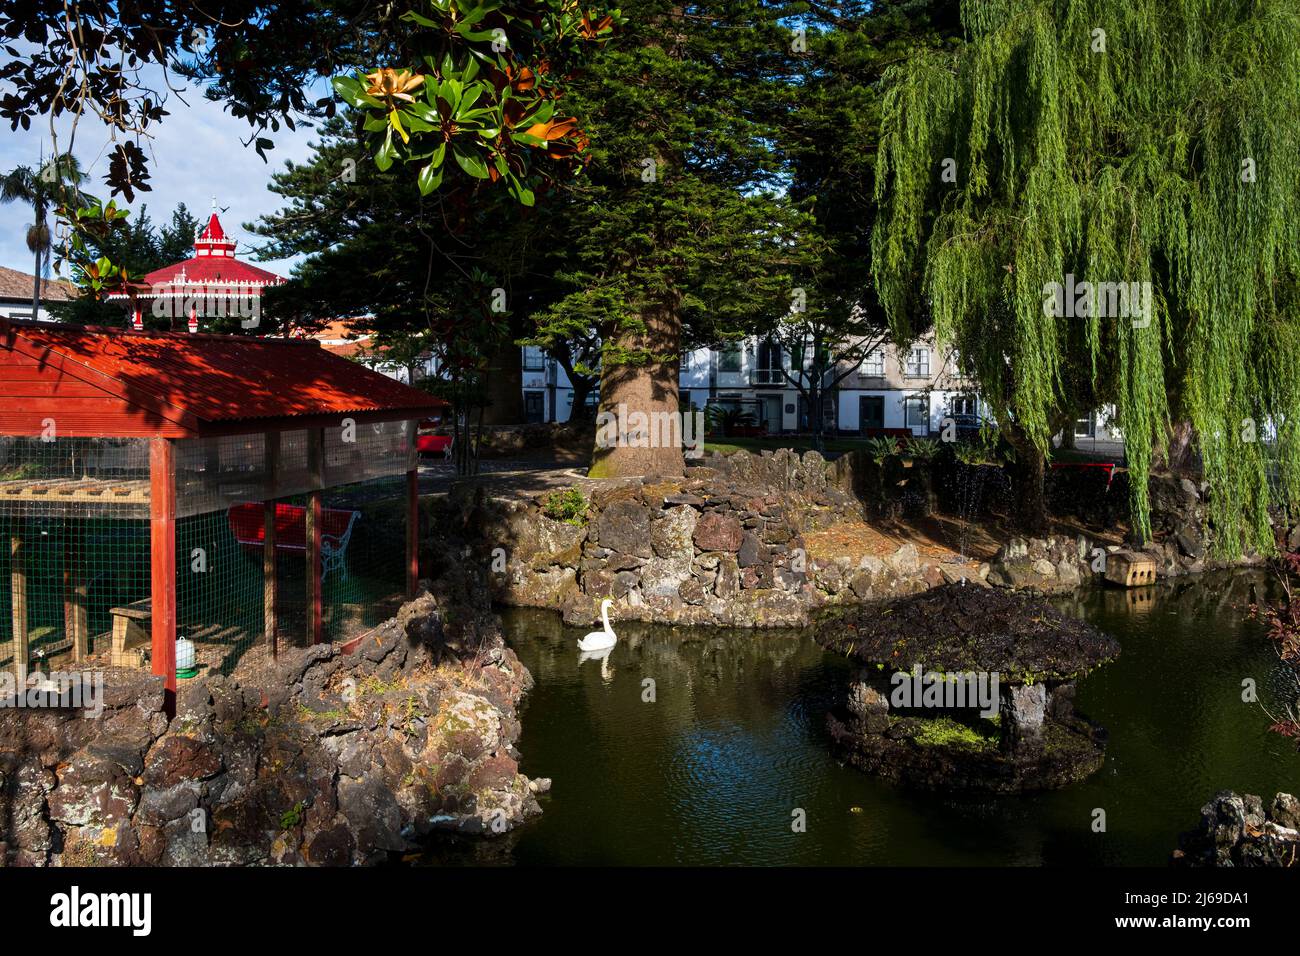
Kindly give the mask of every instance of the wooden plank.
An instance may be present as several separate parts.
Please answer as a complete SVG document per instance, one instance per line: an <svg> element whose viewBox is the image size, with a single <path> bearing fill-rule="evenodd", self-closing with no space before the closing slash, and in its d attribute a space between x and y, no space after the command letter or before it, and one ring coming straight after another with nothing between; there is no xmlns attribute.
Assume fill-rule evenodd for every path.
<svg viewBox="0 0 1300 956"><path fill-rule="evenodd" d="M273 659L278 658L276 537L275 528L277 480L280 463L280 436L278 431L266 434L264 456L265 484L263 512L264 539L263 544L264 612L264 633Z"/></svg>
<svg viewBox="0 0 1300 956"><path fill-rule="evenodd" d="M306 525L306 564L308 639L309 644L321 643L322 638L322 608L323 602L321 541L322 493L324 457L324 438L322 429L313 428L308 431L308 467L312 489L305 517Z"/></svg>
<svg viewBox="0 0 1300 956"><path fill-rule="evenodd" d="M25 569L25 556L21 534L11 533L10 547L13 668L17 689L24 688L27 677L29 642L27 599L27 583Z"/></svg>
<svg viewBox="0 0 1300 956"><path fill-rule="evenodd" d="M64 614L65 638L70 642L74 662L82 662L88 655L88 588L83 567L73 539L74 531L79 525L70 521L65 523L66 536L64 554Z"/></svg>
<svg viewBox="0 0 1300 956"><path fill-rule="evenodd" d="M165 706L169 717L175 716L176 674L176 544L175 445L170 439L154 438L150 442L151 506L151 636L152 674L164 676Z"/></svg>

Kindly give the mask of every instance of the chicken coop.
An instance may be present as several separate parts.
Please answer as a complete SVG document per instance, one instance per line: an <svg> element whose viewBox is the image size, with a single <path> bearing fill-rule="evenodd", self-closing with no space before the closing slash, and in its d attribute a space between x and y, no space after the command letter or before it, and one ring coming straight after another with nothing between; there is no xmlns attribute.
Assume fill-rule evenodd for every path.
<svg viewBox="0 0 1300 956"><path fill-rule="evenodd" d="M416 424L444 403L303 340L124 331L26 322L0 322L0 661L22 682L34 668L147 667L164 678L172 696L180 679L261 667L285 645L349 640L385 618L416 589L419 574Z"/></svg>

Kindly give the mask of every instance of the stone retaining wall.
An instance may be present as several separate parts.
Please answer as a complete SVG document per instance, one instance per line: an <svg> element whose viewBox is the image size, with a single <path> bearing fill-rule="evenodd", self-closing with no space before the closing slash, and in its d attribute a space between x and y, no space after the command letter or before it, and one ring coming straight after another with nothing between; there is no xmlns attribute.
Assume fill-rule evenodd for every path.
<svg viewBox="0 0 1300 956"><path fill-rule="evenodd" d="M505 832L541 810L534 796L550 782L529 780L517 771L518 705L532 678L505 643L485 601L441 582L363 639L353 655L330 645L284 650L277 665L254 677L216 676L182 682L176 716L169 725L164 713L161 679L132 670L109 670L104 714L96 718L55 710L0 710L0 861L8 865L219 865L375 863L417 851L436 830L492 835Z"/></svg>
<svg viewBox="0 0 1300 956"><path fill-rule="evenodd" d="M955 462L916 465L901 481L890 481L889 468L853 454L828 464L819 454L785 451L712 455L683 478L630 480L596 486L586 514L570 523L546 517L542 494L528 499L451 500L434 525L445 529L470 510L463 557L490 569L494 598L508 605L555 608L572 624L597 621L602 598L614 599L613 619L728 626L801 626L821 607L891 598L957 581L1045 592L1069 590L1102 577L1108 561L1129 556L1129 549L1079 536L1012 540L976 572L959 564L924 559L910 542L891 554L810 558L803 535L883 510L879 502L863 501L864 489L884 483L897 507L926 509L962 493L951 488L960 468L982 488L1002 488L987 466L965 466ZM1152 478L1153 526L1164 540L1136 552L1153 559L1160 577L1224 566L1207 558L1204 490L1184 479ZM1106 491L1099 471L1098 506L1110 514L1123 490Z"/></svg>

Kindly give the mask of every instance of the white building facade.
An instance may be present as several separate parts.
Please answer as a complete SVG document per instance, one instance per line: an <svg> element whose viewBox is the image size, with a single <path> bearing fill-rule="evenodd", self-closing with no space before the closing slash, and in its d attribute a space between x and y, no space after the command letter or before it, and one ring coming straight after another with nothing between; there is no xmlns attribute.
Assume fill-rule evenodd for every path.
<svg viewBox="0 0 1300 956"><path fill-rule="evenodd" d="M908 432L919 437L941 431L946 416L982 416L983 408L973 388L957 374L953 354L939 352L931 342L920 342L901 355L891 345L882 346L823 395L824 430L830 434L865 435ZM725 349L700 348L683 354L679 376L679 395L683 407L735 409L754 431L772 436L810 431L811 419L807 401L790 379L798 375L790 355L770 340L752 337ZM539 349L526 346L523 356L523 384L526 416L529 422L567 421L572 411L573 390L562 368Z"/></svg>

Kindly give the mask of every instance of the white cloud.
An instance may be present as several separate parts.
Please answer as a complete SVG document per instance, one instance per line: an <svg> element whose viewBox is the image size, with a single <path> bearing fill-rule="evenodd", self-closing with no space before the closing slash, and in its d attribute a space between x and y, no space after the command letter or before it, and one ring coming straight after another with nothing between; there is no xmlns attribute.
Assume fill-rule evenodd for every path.
<svg viewBox="0 0 1300 956"><path fill-rule="evenodd" d="M194 215L205 221L214 196L225 233L239 240L236 256L254 262L250 249L260 238L249 234L241 225L280 208L280 197L268 190L272 173L283 168L286 161L305 162L311 153L308 143L316 131L301 124L295 132L282 125L278 133L262 133L276 144L265 163L247 141L254 130L247 123L224 112L220 103L207 100L199 90L191 89L184 94L187 104L173 95L165 106L171 112L152 128L153 139L143 146L150 160L151 192L138 192L129 207L134 212L146 205L154 224L168 222L175 206L184 201ZM74 151L89 177L88 190L106 200L109 190L103 179L108 170L109 134L95 118L84 118L77 129ZM31 130L0 128L0 173L20 165L37 166L42 155L51 155L48 118L34 120ZM24 239L32 210L12 202L0 206L0 264L29 273L33 264ZM262 267L286 276L296 260L257 262ZM67 148L68 123L58 123L60 149Z"/></svg>

